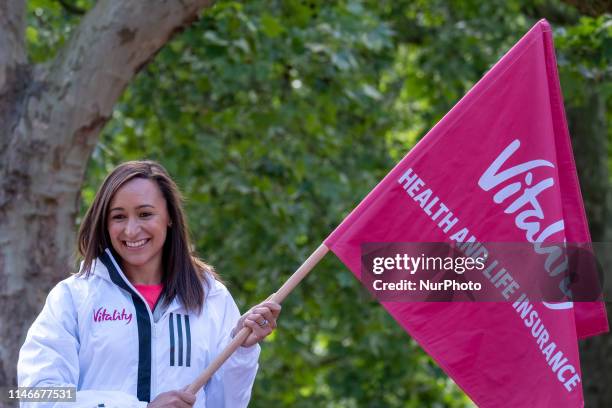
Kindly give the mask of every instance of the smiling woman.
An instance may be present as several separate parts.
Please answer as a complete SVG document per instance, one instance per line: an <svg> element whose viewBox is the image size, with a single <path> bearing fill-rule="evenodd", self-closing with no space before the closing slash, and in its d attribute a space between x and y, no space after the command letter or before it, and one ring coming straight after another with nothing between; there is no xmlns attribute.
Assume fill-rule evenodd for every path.
<svg viewBox="0 0 612 408"><path fill-rule="evenodd" d="M190 242L178 188L162 166L152 161L135 161L121 164L107 176L82 222L78 240L83 263L79 273L59 283L50 293L43 310L30 329L19 356L18 375L19 386L74 386L77 390L77 406L138 406L161 407L217 406L247 406L258 365L259 348L258 343L275 329L281 306L269 300L254 307L241 317L233 299L212 268L190 252ZM185 389L231 340L232 334L244 326L251 328L252 332L239 349L214 376L204 389L192 394Z"/></svg>

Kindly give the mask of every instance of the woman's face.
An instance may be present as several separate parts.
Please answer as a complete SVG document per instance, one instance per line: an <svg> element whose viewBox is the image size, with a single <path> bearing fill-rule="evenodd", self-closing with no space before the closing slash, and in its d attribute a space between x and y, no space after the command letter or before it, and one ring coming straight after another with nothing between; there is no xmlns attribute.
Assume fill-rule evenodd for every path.
<svg viewBox="0 0 612 408"><path fill-rule="evenodd" d="M155 182L141 178L134 178L120 187L111 200L107 226L112 245L117 254L121 257L124 269L131 274L142 272L155 273L161 273L162 251L170 221L165 200L161 191Z"/></svg>

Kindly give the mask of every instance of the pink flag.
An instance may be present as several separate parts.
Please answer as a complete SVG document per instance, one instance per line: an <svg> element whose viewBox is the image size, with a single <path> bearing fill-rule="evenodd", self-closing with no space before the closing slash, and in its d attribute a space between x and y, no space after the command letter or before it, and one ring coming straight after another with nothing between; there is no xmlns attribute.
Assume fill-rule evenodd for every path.
<svg viewBox="0 0 612 408"><path fill-rule="evenodd" d="M361 243L372 242L465 242L471 239L480 242L539 242L543 245L562 242L590 242L561 96L550 25L544 19L535 25L452 109L373 190L324 242L357 277L361 277ZM603 302L549 304L520 300L518 292L516 299L506 303L437 303L381 302L388 311L478 405L484 407L583 406L583 400L577 338L607 332L608 324Z"/></svg>

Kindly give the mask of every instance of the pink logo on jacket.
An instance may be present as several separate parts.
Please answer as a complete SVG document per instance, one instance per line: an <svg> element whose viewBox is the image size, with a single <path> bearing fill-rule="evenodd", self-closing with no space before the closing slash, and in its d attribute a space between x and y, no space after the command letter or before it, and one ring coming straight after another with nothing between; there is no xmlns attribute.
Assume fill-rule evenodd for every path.
<svg viewBox="0 0 612 408"><path fill-rule="evenodd" d="M116 310L113 310L112 313L108 312L106 308L102 307L94 311L93 316L94 322L111 321L121 320L125 320L127 322L124 324L129 324L132 319L132 313L126 313L125 308L120 311Z"/></svg>

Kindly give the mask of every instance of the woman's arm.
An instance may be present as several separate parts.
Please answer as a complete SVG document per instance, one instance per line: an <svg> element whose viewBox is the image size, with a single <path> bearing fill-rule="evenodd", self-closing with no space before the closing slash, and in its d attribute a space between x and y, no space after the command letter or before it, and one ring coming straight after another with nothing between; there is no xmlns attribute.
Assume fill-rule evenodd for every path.
<svg viewBox="0 0 612 408"><path fill-rule="evenodd" d="M247 407L251 395L251 391L257 371L260 346L256 344L250 347L239 347L236 351L221 367L213 376L206 386L206 406L215 407ZM217 296L221 296L221 299L215 299L219 304L222 321L218 338L214 343L216 348L213 353L213 357L221 353L225 347L231 340L231 334L241 316L233 299L225 287L221 287L220 292Z"/></svg>

